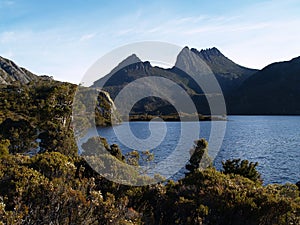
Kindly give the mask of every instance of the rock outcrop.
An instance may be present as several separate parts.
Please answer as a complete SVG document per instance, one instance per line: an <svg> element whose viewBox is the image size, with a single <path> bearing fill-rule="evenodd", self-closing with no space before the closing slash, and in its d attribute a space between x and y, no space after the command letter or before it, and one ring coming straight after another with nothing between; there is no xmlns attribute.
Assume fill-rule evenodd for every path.
<svg viewBox="0 0 300 225"><path fill-rule="evenodd" d="M106 119L111 121L111 125L113 125L121 123L121 119L116 107L108 92L101 90L96 90L99 91L98 99L96 107L96 116L98 112L100 116L106 118ZM103 104L104 102L108 104L106 104L106 108ZM98 125L102 125L100 124L95 124Z"/></svg>
<svg viewBox="0 0 300 225"><path fill-rule="evenodd" d="M35 75L29 71L24 68L18 66L12 61L7 59L0 56L0 84L11 84L17 81L18 81L22 84L26 84L30 82L38 79L38 76Z"/></svg>

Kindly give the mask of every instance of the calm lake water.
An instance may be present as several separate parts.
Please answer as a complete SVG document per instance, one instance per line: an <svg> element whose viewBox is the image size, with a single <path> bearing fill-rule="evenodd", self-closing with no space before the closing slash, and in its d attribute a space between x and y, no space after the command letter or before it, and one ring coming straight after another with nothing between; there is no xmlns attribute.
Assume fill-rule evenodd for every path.
<svg viewBox="0 0 300 225"><path fill-rule="evenodd" d="M227 123L225 136L221 148L213 162L215 166L219 171L222 167L221 162L227 159L237 158L246 159L250 161L259 163L257 169L262 175L265 184L276 183L284 183L289 182L294 183L300 180L300 116L229 116ZM178 143L178 139L180 135L180 122L167 122L166 125L167 130L166 135L160 145L151 150L155 156L154 162L164 159L172 152ZM145 139L150 135L149 122L130 122L129 124L132 132L138 139ZM117 138L113 128L98 128L99 134L107 139L110 144L116 143L121 147L123 154L132 150L127 147ZM200 122L200 136L208 140L210 134L211 122ZM184 169L182 169L172 178L177 179L184 176ZM186 149L187 153L192 147L194 143L190 143L190 149ZM125 126L125 123L118 126ZM147 149L137 149L143 151Z"/></svg>

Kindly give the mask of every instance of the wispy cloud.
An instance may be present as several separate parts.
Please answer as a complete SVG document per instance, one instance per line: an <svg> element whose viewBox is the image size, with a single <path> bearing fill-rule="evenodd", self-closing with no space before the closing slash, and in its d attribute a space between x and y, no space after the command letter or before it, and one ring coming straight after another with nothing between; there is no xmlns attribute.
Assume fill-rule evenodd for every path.
<svg viewBox="0 0 300 225"><path fill-rule="evenodd" d="M174 12L171 5L167 11L149 7L145 8L136 8L113 19L110 15L101 19L96 16L91 21L84 14L82 24L72 21L52 27L43 26L37 29L25 23L20 27L6 29L0 26L0 55L10 57L15 60L22 66L27 67L35 72L53 75L57 79L79 82L81 77L89 66L104 54L114 48L132 42L150 40L164 41L183 46L188 46L197 48L218 47L230 58L239 63L246 66L260 68L272 62L300 55L300 46L297 42L300 38L300 18L298 14L300 7L299 1L289 0L285 1L265 1L261 3L252 4L247 7L217 14L213 14L209 12L201 13L197 10ZM7 1L0 1L0 8ZM8 23L11 21L3 21Z"/></svg>
<svg viewBox="0 0 300 225"><path fill-rule="evenodd" d="M135 29L133 28L128 28L124 29L118 30L115 31L118 36L121 36L133 33L134 31L135 33Z"/></svg>
<svg viewBox="0 0 300 225"><path fill-rule="evenodd" d="M91 34L86 34L80 37L79 41L82 42L84 42L94 38L96 35L96 33L89 33Z"/></svg>
<svg viewBox="0 0 300 225"><path fill-rule="evenodd" d="M249 7L218 15L204 15L186 16L184 13L175 17L152 17L138 22L143 25L128 29L126 33L123 33L122 39L128 40L134 36L136 41L149 40L158 40L165 41L181 45L187 45L198 48L204 48L214 46L220 47L227 54L239 63L246 66L252 67L261 68L272 62L290 58L300 55L300 47L297 42L300 38L300 30L296 28L300 26L300 18L296 10L300 10L300 6L299 2L292 0L286 2L278 1L266 1L253 4ZM121 45L123 40L118 40Z"/></svg>

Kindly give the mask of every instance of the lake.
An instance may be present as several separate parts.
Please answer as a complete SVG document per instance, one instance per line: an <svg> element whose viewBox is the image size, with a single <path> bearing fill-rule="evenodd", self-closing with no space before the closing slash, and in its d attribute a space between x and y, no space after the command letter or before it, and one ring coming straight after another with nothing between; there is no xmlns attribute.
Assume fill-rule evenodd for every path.
<svg viewBox="0 0 300 225"><path fill-rule="evenodd" d="M221 147L214 160L214 165L219 171L222 167L221 162L227 159L239 158L260 163L257 167L258 171L262 174L264 184L277 183L284 183L288 182L295 183L300 180L300 116L228 116L225 135ZM161 129L161 124L165 124L167 130L162 142L158 146L153 149L149 149L155 156L153 163L160 161L167 158L178 144L178 140L180 135L180 122L154 122L155 126ZM124 123L118 126L120 130L128 124L132 133L140 140L144 140L150 135L149 122L131 122L129 123ZM110 144L116 143L120 146L124 154L132 150L122 143L116 135L113 128L98 128L98 133L107 139ZM211 122L207 121L200 122L200 136L208 140L211 128ZM184 176L184 169L182 169L171 178L178 179ZM189 152L193 145L191 141L190 148L183 151ZM161 138L160 131L157 131L158 139ZM143 151L148 149L136 149ZM192 124L197 122L188 122Z"/></svg>

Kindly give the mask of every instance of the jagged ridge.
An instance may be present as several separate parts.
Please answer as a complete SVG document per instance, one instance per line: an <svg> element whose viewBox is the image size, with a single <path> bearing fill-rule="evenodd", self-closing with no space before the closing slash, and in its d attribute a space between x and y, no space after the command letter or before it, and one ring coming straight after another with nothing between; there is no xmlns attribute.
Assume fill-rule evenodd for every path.
<svg viewBox="0 0 300 225"><path fill-rule="evenodd" d="M104 90L110 93L113 99L114 99L119 92L127 84L137 79L148 76L160 76L172 80L180 86L196 101L197 107L202 108L201 113L209 113L209 108L206 101L203 97L203 92L192 77L191 75L198 76L202 76L204 72L209 70L211 75L215 75L221 86L223 92L226 96L230 92L237 89L241 83L257 70L245 68L236 64L224 56L217 48L213 48L199 51L193 48L191 51L187 46L178 54L174 67L170 69L165 69L157 67L152 67L149 62L143 62L134 54L130 56L123 61L107 75L100 79L94 82L93 87L104 87ZM151 97L146 100L144 99L135 106L133 111L141 113L144 112L156 114L161 113L165 114L174 113L174 109L170 108L169 102L168 102ZM161 91L161 93L170 96L175 96L179 93L172 93L172 90L166 89Z"/></svg>
<svg viewBox="0 0 300 225"><path fill-rule="evenodd" d="M24 68L18 66L12 61L7 59L0 56L0 84L12 84L13 82L18 81L23 84L26 84L30 82L38 79L38 76L32 73Z"/></svg>

